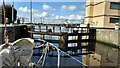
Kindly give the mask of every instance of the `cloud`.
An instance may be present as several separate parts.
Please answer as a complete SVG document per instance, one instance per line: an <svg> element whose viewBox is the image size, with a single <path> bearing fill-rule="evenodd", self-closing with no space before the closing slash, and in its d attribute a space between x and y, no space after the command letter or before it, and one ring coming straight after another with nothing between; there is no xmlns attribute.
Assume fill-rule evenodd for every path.
<svg viewBox="0 0 120 68"><path fill-rule="evenodd" d="M20 6L19 11L25 13L30 13L30 9L27 8L29 7L21 7ZM35 13L39 13L39 10L35 9L32 9L32 12Z"/></svg>
<svg viewBox="0 0 120 68"><path fill-rule="evenodd" d="M61 8L62 12L63 11L67 10L67 5L62 5Z"/></svg>
<svg viewBox="0 0 120 68"><path fill-rule="evenodd" d="M68 6L68 10L72 11L75 10L76 10L76 6L72 5L73 6Z"/></svg>
<svg viewBox="0 0 120 68"><path fill-rule="evenodd" d="M54 15L56 14L51 14L52 17L56 16Z"/></svg>
<svg viewBox="0 0 120 68"><path fill-rule="evenodd" d="M20 7L19 10L21 12L26 13L30 12L30 8L29 10L28 7Z"/></svg>
<svg viewBox="0 0 120 68"><path fill-rule="evenodd" d="M73 15L75 14L67 16L61 16L57 15L56 14L55 19L62 19L75 20L81 20L82 18L82 16L80 15Z"/></svg>
<svg viewBox="0 0 120 68"><path fill-rule="evenodd" d="M17 14L17 17L22 17L22 14Z"/></svg>
<svg viewBox="0 0 120 68"><path fill-rule="evenodd" d="M39 13L39 10L35 9L32 9L32 12L35 13Z"/></svg>
<svg viewBox="0 0 120 68"><path fill-rule="evenodd" d="M43 4L42 6L43 10L55 11L53 10L56 10L52 7L46 4Z"/></svg>
<svg viewBox="0 0 120 68"><path fill-rule="evenodd" d="M38 13L34 13L33 16L36 17L40 17L40 14Z"/></svg>
<svg viewBox="0 0 120 68"><path fill-rule="evenodd" d="M80 12L81 15L85 15L85 10L81 11Z"/></svg>
<svg viewBox="0 0 120 68"><path fill-rule="evenodd" d="M80 15L70 14L72 15L65 16L61 15L60 17L60 15L56 15L55 18L56 19L58 20L56 20L58 24L59 22L60 24L62 23L66 24L71 23L71 24L76 23L81 23L82 19L82 16ZM68 19L67 21L65 20ZM53 22L52 21L52 23L53 23ZM55 23L56 23L56 22L55 21Z"/></svg>
<svg viewBox="0 0 120 68"><path fill-rule="evenodd" d="M48 13L46 12L42 12L41 15L41 17L47 17L48 15Z"/></svg>
<svg viewBox="0 0 120 68"><path fill-rule="evenodd" d="M69 15L67 18L70 20L79 20L83 17L80 15L76 15L72 14L74 15Z"/></svg>
<svg viewBox="0 0 120 68"><path fill-rule="evenodd" d="M56 14L55 19L66 19L65 16L61 16L57 15Z"/></svg>
<svg viewBox="0 0 120 68"><path fill-rule="evenodd" d="M82 16L80 15L76 15L76 19L78 20L82 19Z"/></svg>
<svg viewBox="0 0 120 68"><path fill-rule="evenodd" d="M34 17L42 17L43 18L48 16L48 13L44 11L41 13L36 13L35 12Z"/></svg>
<svg viewBox="0 0 120 68"><path fill-rule="evenodd" d="M57 15L56 14L55 19L59 19L59 16Z"/></svg>
<svg viewBox="0 0 120 68"><path fill-rule="evenodd" d="M60 9L62 10L60 11L72 11L76 10L77 7L74 5L69 6L65 5L62 5Z"/></svg>
<svg viewBox="0 0 120 68"><path fill-rule="evenodd" d="M43 11L44 12L40 12L40 11L36 9L32 9L32 13L34 17L47 17L48 15L48 13ZM19 10L20 12L25 13L30 13L30 9L27 8L29 7L20 7Z"/></svg>

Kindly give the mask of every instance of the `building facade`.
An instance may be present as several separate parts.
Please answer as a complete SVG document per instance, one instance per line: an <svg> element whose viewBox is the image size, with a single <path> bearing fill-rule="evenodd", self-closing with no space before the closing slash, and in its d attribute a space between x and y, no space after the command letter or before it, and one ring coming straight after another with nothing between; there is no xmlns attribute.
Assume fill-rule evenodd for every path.
<svg viewBox="0 0 120 68"><path fill-rule="evenodd" d="M120 0L86 0L86 8L85 19L84 24L88 24L88 23L92 26L90 27L94 27L109 28L114 28L116 24L117 22L117 24L120 23Z"/></svg>

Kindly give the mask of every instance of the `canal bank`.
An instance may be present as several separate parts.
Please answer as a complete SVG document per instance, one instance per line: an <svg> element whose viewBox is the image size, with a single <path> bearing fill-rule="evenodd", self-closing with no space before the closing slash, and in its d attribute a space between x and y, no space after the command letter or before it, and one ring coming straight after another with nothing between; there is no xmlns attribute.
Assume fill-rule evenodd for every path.
<svg viewBox="0 0 120 68"><path fill-rule="evenodd" d="M119 42L120 38L120 30L110 29L96 29L96 40L101 43L107 43L109 46L110 44L118 47L120 46L120 40Z"/></svg>
<svg viewBox="0 0 120 68"><path fill-rule="evenodd" d="M90 66L120 66L120 48L119 50L120 43L119 38L120 40L120 30L110 29L96 29L96 42L97 40L95 50L95 54L85 55L82 56L82 62L85 63Z"/></svg>

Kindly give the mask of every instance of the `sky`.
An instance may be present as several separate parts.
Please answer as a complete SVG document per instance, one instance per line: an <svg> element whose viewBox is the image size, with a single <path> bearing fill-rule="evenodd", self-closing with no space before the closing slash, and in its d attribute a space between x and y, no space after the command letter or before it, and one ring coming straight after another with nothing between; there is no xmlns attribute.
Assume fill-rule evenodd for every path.
<svg viewBox="0 0 120 68"><path fill-rule="evenodd" d="M42 1L44 2L38 1L33 1L32 4L32 18L36 20L40 19L38 18L49 19L62 19L77 20L82 20L85 16L85 2L77 1L74 1L76 0L70 2L68 1L64 2L66 1L56 2L52 1L48 2ZM26 18L24 19L30 18L30 2L28 1L24 2L24 0L20 1L19 3L19 1L15 1L14 3L14 7L17 11L17 17L21 17ZM11 5L13 4L12 1L5 1L6 6L7 5ZM3 3L1 2L0 2L1 4Z"/></svg>

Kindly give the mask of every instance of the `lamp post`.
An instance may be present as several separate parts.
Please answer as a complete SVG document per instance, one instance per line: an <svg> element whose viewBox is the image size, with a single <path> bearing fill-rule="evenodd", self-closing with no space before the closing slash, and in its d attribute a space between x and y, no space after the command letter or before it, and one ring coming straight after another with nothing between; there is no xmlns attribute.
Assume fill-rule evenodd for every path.
<svg viewBox="0 0 120 68"><path fill-rule="evenodd" d="M14 0L13 0L12 5L12 22L14 25Z"/></svg>
<svg viewBox="0 0 120 68"><path fill-rule="evenodd" d="M30 23L32 23L32 0L30 0Z"/></svg>

